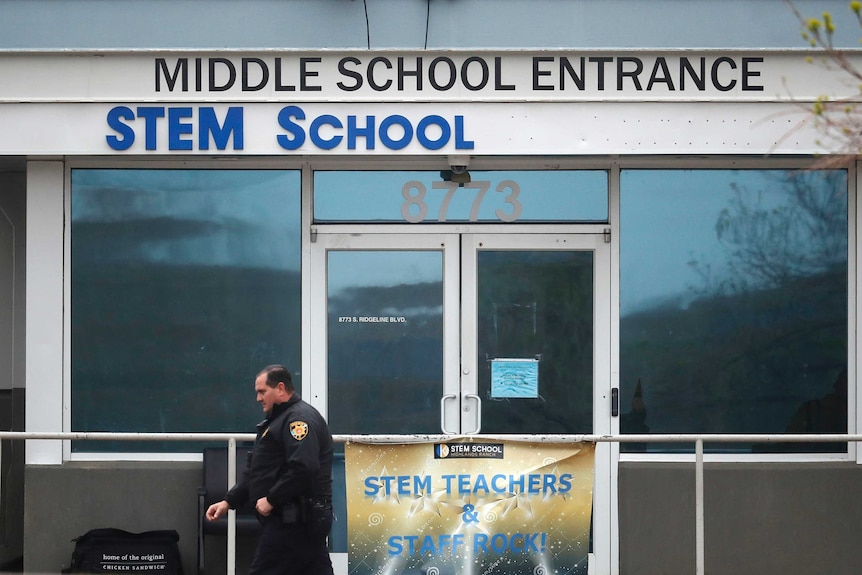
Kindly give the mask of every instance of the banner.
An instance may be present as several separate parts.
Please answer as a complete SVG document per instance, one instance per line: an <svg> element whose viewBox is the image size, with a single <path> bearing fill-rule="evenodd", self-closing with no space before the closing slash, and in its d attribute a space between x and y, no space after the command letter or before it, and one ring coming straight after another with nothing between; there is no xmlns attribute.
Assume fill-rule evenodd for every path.
<svg viewBox="0 0 862 575"><path fill-rule="evenodd" d="M348 443L345 447L348 527L348 574L353 575L385 574L462 575L524 574L588 574L595 443L549 444L461 439L445 443L393 444Z"/></svg>

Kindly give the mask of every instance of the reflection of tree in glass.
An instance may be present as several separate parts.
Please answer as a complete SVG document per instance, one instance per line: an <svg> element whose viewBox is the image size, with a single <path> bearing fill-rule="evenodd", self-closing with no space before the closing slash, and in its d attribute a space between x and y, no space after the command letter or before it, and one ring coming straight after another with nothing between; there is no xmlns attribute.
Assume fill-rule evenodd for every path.
<svg viewBox="0 0 862 575"><path fill-rule="evenodd" d="M732 280L725 280L724 287L736 291L751 288L770 288L780 286L792 279L841 269L846 263L847 255L846 215L847 197L844 182L846 176L844 171L820 172L803 172L789 173L785 180L788 201L782 205L766 206L760 203L762 195L735 184L730 184L735 194L728 208L723 209L716 223L717 239L730 250L732 256L729 264ZM740 286L733 282L744 282Z"/></svg>
<svg viewBox="0 0 862 575"><path fill-rule="evenodd" d="M769 172L761 174L776 176L761 190L738 184L732 186L733 196L715 222L716 238L727 251L728 260L711 268L710 261L694 261L687 264L698 273L703 283L690 287L695 298L684 308L660 307L627 317L621 326L621 382L642 380L644 401L649 410L650 432L770 433L783 432L800 404L826 394L847 362L847 212L846 171L821 171ZM621 431L633 434L632 426L621 420ZM846 429L846 416L835 422L834 427ZM631 388L621 391L621 400L631 397Z"/></svg>
<svg viewBox="0 0 862 575"><path fill-rule="evenodd" d="M725 314L724 325L733 339L717 338L713 361L715 371L713 399L725 403L745 400L756 414L758 402L763 402L765 414L770 399L786 402L785 412L774 414L776 422L763 431L782 431L790 414L785 413L791 406L819 394L844 366L846 347L840 336L846 321L847 204L845 171L823 172L802 171L786 174L782 184L786 200L768 205L761 193L734 185L734 198L716 221L716 237L729 251L728 273L712 301L717 311ZM835 424L847 427L845 420Z"/></svg>

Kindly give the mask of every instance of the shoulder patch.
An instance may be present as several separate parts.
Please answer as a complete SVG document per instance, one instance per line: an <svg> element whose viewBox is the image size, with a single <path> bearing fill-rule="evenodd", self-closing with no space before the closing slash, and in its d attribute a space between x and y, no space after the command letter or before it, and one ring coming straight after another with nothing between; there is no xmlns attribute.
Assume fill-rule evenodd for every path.
<svg viewBox="0 0 862 575"><path fill-rule="evenodd" d="M308 433L308 424L303 421L294 421L289 424L290 433L293 438L300 441L306 437Z"/></svg>

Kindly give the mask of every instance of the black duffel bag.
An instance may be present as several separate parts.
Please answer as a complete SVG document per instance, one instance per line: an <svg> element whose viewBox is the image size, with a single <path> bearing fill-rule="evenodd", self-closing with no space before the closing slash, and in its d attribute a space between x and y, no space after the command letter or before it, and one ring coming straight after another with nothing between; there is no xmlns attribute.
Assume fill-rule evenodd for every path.
<svg viewBox="0 0 862 575"><path fill-rule="evenodd" d="M155 530L138 533L134 533L114 528L101 528L91 530L73 540L74 544L71 566L62 573L120 573L125 572L156 573L168 575L183 575L182 563L178 546L179 534L174 530Z"/></svg>

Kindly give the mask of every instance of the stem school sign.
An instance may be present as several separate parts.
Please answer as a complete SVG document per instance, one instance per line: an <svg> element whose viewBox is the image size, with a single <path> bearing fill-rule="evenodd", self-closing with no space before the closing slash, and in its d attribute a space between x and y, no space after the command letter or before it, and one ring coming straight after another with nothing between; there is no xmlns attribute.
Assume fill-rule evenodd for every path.
<svg viewBox="0 0 862 575"><path fill-rule="evenodd" d="M839 71L806 63L809 51L668 50L651 52L594 50L298 51L235 51L104 51L0 52L0 154L26 156L129 155L273 156L302 155L532 155L677 154L824 154L817 130L810 123L793 127L804 118L805 102L853 97L856 91ZM851 63L861 62L862 55L848 54Z"/></svg>
<svg viewBox="0 0 862 575"><path fill-rule="evenodd" d="M595 443L554 444L510 442L480 442L467 439L443 443L395 444L370 444L348 443L345 447L348 527L349 575L404 574L452 575L459 574L545 574L556 573L587 574L588 565Z"/></svg>

